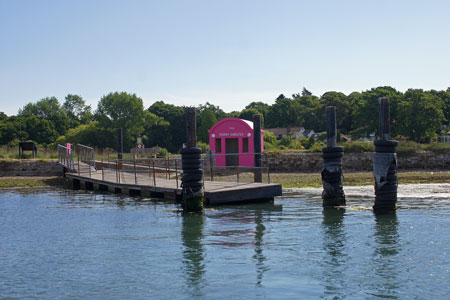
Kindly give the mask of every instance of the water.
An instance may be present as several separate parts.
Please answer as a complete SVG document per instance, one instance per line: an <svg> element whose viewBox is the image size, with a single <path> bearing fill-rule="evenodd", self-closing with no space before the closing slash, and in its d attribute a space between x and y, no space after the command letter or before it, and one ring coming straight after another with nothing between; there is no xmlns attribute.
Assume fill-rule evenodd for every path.
<svg viewBox="0 0 450 300"><path fill-rule="evenodd" d="M321 299L448 299L450 292L450 184L422 186L405 186L400 189L399 209L396 215L375 216L368 208L373 204L373 197L367 187L347 189L349 209L322 209L319 189L295 191L272 203L251 205L225 206L206 210L203 215L183 214L177 205L148 199L62 190L53 191L37 190L31 193L10 190L0 192L0 299Z"/></svg>

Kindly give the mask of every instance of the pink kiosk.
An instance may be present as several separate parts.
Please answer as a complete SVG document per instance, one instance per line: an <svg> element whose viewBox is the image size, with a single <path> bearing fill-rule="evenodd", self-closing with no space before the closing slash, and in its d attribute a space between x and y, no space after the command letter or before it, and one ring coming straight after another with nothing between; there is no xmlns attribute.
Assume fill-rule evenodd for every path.
<svg viewBox="0 0 450 300"><path fill-rule="evenodd" d="M229 166L246 166L250 167L254 166L254 156L249 154L254 152L253 129L253 122L247 120L236 118L225 118L216 123L209 131L209 140L210 150L215 152L216 160L216 166L220 167ZM261 130L261 138L262 152L263 150L263 132L265 131ZM233 153L240 154L238 155L225 155Z"/></svg>

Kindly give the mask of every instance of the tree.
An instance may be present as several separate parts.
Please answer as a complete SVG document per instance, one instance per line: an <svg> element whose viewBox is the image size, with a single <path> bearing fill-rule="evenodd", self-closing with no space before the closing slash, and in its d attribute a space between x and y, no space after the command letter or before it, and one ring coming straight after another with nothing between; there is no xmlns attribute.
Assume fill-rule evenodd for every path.
<svg viewBox="0 0 450 300"><path fill-rule="evenodd" d="M54 127L59 135L63 135L69 127L70 123L67 115L60 105L58 99L54 97L44 98L40 100L35 103L29 103L19 110L18 116L28 116L33 115L40 119L45 119L53 123Z"/></svg>
<svg viewBox="0 0 450 300"><path fill-rule="evenodd" d="M227 114L218 106L213 105L208 102L207 102L203 105L199 105L197 110L200 115L205 109L211 110L210 111L214 114L216 119L219 120L220 120L227 117Z"/></svg>
<svg viewBox="0 0 450 300"><path fill-rule="evenodd" d="M64 136L61 136L57 139L55 144L64 144L68 142L76 144L81 144L102 149L107 148L115 148L116 146L115 132L111 129L107 129L100 127L98 121L94 121L87 124L82 124L75 128L69 129Z"/></svg>
<svg viewBox="0 0 450 300"><path fill-rule="evenodd" d="M398 104L402 101L403 97L402 93L391 87L386 86L384 87L378 87L361 93L361 97L356 105L352 115L352 129L353 131L357 130L361 135L367 136L371 133L377 132L378 122L378 99L381 97L389 97L390 99L391 134L394 138L398 133L397 118Z"/></svg>
<svg viewBox="0 0 450 300"><path fill-rule="evenodd" d="M25 117L24 118L25 124L28 135L28 140L32 140L40 144L48 144L52 143L57 139L59 135L52 122L46 119L40 119L34 115L30 115Z"/></svg>
<svg viewBox="0 0 450 300"><path fill-rule="evenodd" d="M253 122L253 117L256 113L257 114L261 115L261 123L263 128L264 121L264 117L257 109L253 108L248 108L243 110L242 110L239 115L239 118L247 120Z"/></svg>
<svg viewBox="0 0 450 300"><path fill-rule="evenodd" d="M143 135L144 142L145 147L151 147L160 146L167 147L167 145L171 144L170 135L170 123L163 118L152 113L147 110L143 112L145 113L144 137Z"/></svg>
<svg viewBox="0 0 450 300"><path fill-rule="evenodd" d="M251 109L249 108L255 109L262 115L263 119L265 119L267 114L268 113L270 109L270 105L267 104L262 102L251 102L250 104L245 107L245 109Z"/></svg>
<svg viewBox="0 0 450 300"><path fill-rule="evenodd" d="M212 111L208 109L204 109L200 114L198 119L199 123L198 130L198 137L199 141L206 143L209 143L209 135L208 130L212 128L217 121L216 117Z"/></svg>
<svg viewBox="0 0 450 300"><path fill-rule="evenodd" d="M323 123L325 123L325 108L328 106L336 106L336 125L338 129L348 133L351 129L351 105L347 98L345 94L338 92L330 91L332 92L325 92L320 99L321 106L319 116L323 117Z"/></svg>
<svg viewBox="0 0 450 300"><path fill-rule="evenodd" d="M304 87L303 88L301 94L303 96L312 96L312 92L311 92Z"/></svg>
<svg viewBox="0 0 450 300"><path fill-rule="evenodd" d="M442 110L443 104L442 100L437 96L430 92L425 92L420 89L410 89L405 92L404 99L401 103L399 109L400 128L399 129L400 133L417 142L429 142L436 136L436 132L441 128L442 121L445 120L444 114Z"/></svg>
<svg viewBox="0 0 450 300"><path fill-rule="evenodd" d="M72 123L71 127L75 127L81 124L85 124L93 120L93 116L91 110L91 106L86 104L82 97L77 95L68 94L65 98L65 102L63 103L62 108L65 112Z"/></svg>
<svg viewBox="0 0 450 300"><path fill-rule="evenodd" d="M182 146L186 139L186 130L185 109L171 104L167 104L162 101L157 101L148 108L148 111L162 118L170 124L169 128L167 128L166 138L167 142L166 147L170 152L177 152Z"/></svg>
<svg viewBox="0 0 450 300"><path fill-rule="evenodd" d="M267 115L267 119L265 121L265 128L285 127L297 125L297 123L301 123L298 117L299 117L295 112L293 108L294 102L292 99L281 97L279 96L274 103L271 108Z"/></svg>
<svg viewBox="0 0 450 300"><path fill-rule="evenodd" d="M133 94L129 94L125 92L114 92L102 97L98 104L94 117L98 121L99 127L114 131L121 127L123 131L124 150L129 151L132 146L134 146L136 137L142 134L144 130L144 112L142 99Z"/></svg>

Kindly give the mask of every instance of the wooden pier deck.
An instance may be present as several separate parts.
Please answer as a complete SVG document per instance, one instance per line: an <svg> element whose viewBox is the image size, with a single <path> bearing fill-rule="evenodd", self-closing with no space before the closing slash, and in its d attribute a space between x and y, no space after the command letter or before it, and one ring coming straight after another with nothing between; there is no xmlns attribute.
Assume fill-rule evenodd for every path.
<svg viewBox="0 0 450 300"><path fill-rule="evenodd" d="M169 179L158 177L155 178L148 173L120 172L111 169L103 170L97 170L91 167L84 166L82 173L66 173L66 177L72 180L75 188L104 191L115 193L122 193L132 195L136 195L174 200L180 200L182 191L181 186L181 180ZM282 195L282 186L277 184L232 182L214 181L204 181L205 199L205 203L210 205L256 201L266 201Z"/></svg>

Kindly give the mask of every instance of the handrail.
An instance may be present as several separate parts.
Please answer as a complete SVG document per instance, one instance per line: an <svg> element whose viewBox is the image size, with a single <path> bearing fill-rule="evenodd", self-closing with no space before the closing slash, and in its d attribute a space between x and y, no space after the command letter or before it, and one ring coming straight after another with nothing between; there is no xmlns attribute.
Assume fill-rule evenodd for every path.
<svg viewBox="0 0 450 300"><path fill-rule="evenodd" d="M76 150L77 148L78 161L81 162L86 163L89 165L91 165L91 163L95 170L96 168L95 152L94 149L91 147L80 144L77 144Z"/></svg>
<svg viewBox="0 0 450 300"><path fill-rule="evenodd" d="M58 144L58 163L63 166L72 171L75 171L74 159L73 158L73 153L72 149L69 148L62 145Z"/></svg>

